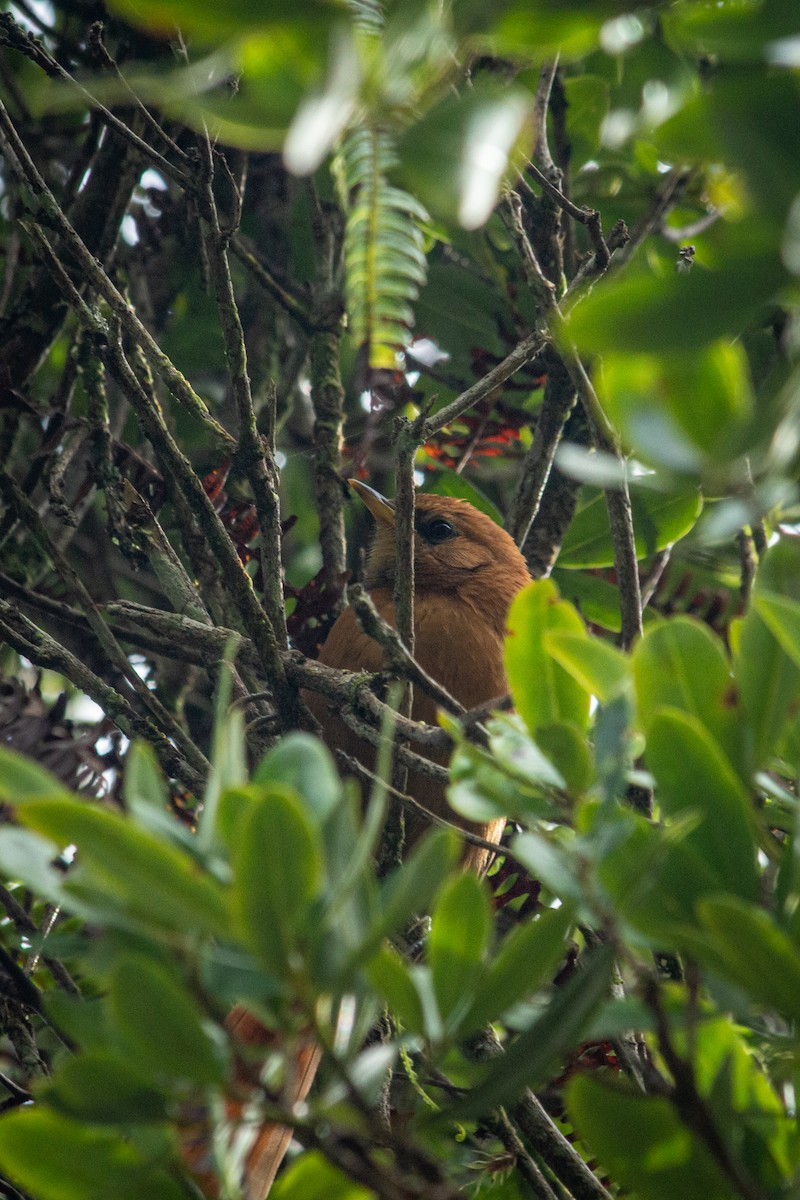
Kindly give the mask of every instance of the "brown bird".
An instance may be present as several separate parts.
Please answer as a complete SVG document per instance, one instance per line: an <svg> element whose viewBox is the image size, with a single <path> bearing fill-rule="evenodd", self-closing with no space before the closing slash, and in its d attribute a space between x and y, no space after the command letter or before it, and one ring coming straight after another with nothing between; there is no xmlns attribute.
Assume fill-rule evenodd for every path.
<svg viewBox="0 0 800 1200"><path fill-rule="evenodd" d="M503 660L504 623L514 595L531 579L524 559L510 536L488 517L463 500L420 493L415 504L415 585L414 602L415 658L422 668L468 710L507 692ZM395 518L393 503L359 481L349 481L376 519L376 533L368 560L366 581L378 613L394 626ZM322 649L320 662L346 670L376 672L383 666L383 648L362 631L351 608L338 617ZM248 1155L245 1170L246 1200L265 1200L291 1138L291 1130L272 1124L262 1126ZM341 748L371 768L375 751L348 728L322 696L306 692L304 698L322 726L329 748ZM293 1076L286 1081L283 1098L290 1105L301 1102L308 1093L319 1062L319 1050L308 1039L296 1047ZM269 1044L275 1037L252 1015L239 1006L227 1020L228 1031L246 1049ZM408 787L416 800L435 814L455 820L448 808L442 785L428 776L410 772ZM413 719L435 724L435 702L418 687L414 689ZM463 858L466 865L481 872L491 856L484 848L468 844ZM498 843L505 823L501 818L483 826L467 826L487 840ZM419 837L428 826L423 817L406 814L407 842ZM210 1176L198 1170L198 1155L187 1148L186 1158L193 1164L199 1182L209 1189ZM238 1084L247 1092L246 1054L238 1074ZM232 1106L229 1115L235 1123L236 1114Z"/></svg>
<svg viewBox="0 0 800 1200"><path fill-rule="evenodd" d="M414 656L422 668L468 710L507 692L502 652L506 617L513 597L530 579L526 563L511 537L487 516L462 499L420 493L415 502ZM376 519L376 531L368 561L366 583L379 614L394 627L395 517L392 502L357 480L349 481ZM320 653L321 663L354 671L379 672L383 658L382 647L362 631L351 608L337 619ZM372 766L375 753L349 729L321 696L308 694L304 697L323 728L326 743ZM408 789L419 803L439 816L452 817L441 784L424 774L410 773ZM430 724L436 723L436 704L418 687L414 689L412 719ZM478 871L487 865L489 852L468 844L463 860ZM410 843L428 827L424 818L406 813L406 837ZM489 841L499 841L505 822L501 819L473 830ZM445 762L447 755L429 756Z"/></svg>

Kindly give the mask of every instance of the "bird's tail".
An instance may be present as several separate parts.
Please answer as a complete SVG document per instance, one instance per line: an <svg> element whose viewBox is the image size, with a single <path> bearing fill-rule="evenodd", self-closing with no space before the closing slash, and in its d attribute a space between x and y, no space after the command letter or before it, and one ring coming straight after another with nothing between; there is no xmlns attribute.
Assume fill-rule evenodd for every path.
<svg viewBox="0 0 800 1200"><path fill-rule="evenodd" d="M254 1123L249 1111L248 1095L255 1087L251 1064L254 1052L263 1051L275 1042L276 1035L244 1008L236 1007L226 1020L226 1027L237 1050L234 1078L234 1098L229 1098L225 1104L229 1146L236 1146L235 1157L241 1160L241 1190L247 1200L265 1200L292 1139L292 1129L274 1122ZM209 1200L215 1200L219 1193L219 1180L213 1164L215 1159L209 1113L188 1114L182 1123L181 1138L182 1155L195 1181ZM320 1062L320 1048L309 1038L303 1038L294 1048L289 1072L284 1084L282 1101L289 1110L306 1099Z"/></svg>

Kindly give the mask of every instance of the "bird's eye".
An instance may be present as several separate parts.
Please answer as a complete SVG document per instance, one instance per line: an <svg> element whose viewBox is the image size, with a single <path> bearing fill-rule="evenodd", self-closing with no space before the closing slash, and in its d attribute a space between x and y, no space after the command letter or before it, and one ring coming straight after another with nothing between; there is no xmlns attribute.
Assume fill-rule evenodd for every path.
<svg viewBox="0 0 800 1200"><path fill-rule="evenodd" d="M451 523L442 518L434 518L421 526L420 531L424 540L431 544L438 544L457 536L457 531Z"/></svg>

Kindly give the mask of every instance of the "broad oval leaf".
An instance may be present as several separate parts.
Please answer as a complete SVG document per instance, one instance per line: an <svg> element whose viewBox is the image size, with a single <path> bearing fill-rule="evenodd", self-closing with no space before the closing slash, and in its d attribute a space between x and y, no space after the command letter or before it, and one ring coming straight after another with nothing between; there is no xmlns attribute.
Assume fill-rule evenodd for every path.
<svg viewBox="0 0 800 1200"><path fill-rule="evenodd" d="M473 873L461 873L447 882L440 893L433 912L427 950L439 1011L446 1025L456 1027L477 986L481 966L488 944L491 927L489 904L485 886Z"/></svg>
<svg viewBox="0 0 800 1200"><path fill-rule="evenodd" d="M630 492L637 558L644 558L678 541L692 529L702 509L702 499L697 489L675 494L663 493L648 489L633 487ZM562 543L557 562L560 569L609 567L614 565L614 552L604 494L596 489L586 487L585 492L590 498L580 509L571 523Z"/></svg>

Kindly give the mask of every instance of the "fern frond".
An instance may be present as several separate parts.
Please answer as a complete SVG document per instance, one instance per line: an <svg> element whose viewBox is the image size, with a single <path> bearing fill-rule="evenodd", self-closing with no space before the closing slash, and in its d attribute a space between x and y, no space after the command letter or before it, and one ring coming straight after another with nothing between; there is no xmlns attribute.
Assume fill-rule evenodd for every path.
<svg viewBox="0 0 800 1200"><path fill-rule="evenodd" d="M345 238L345 266L348 315L351 331L360 348L365 346L370 367L396 369L398 354L408 345L414 320L413 303L426 279L426 261L420 224L428 219L426 211L410 194L389 184L387 174L394 161L392 142L386 133L370 128L361 128L348 134L340 154L340 176L347 219Z"/></svg>

